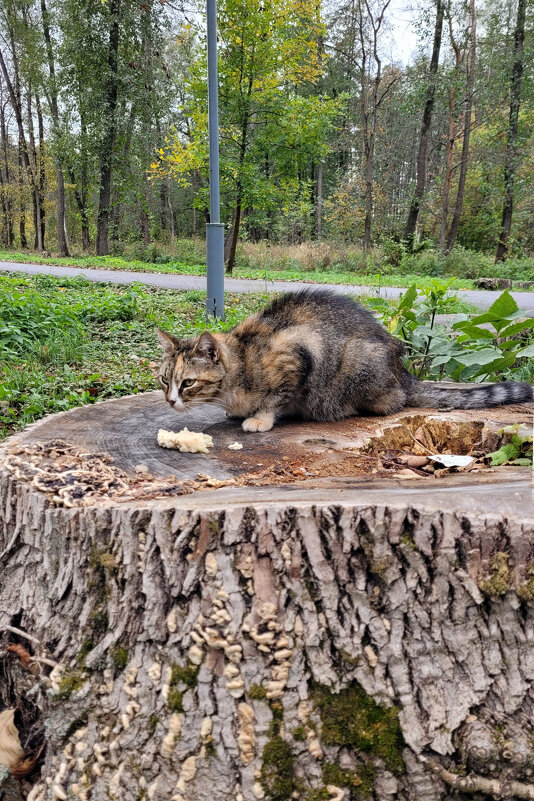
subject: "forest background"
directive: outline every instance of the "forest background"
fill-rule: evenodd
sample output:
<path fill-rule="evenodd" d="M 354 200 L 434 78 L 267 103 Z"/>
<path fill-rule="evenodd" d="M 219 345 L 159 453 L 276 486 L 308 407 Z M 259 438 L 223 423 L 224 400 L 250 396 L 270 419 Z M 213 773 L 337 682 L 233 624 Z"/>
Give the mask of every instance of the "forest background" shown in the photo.
<path fill-rule="evenodd" d="M 406 7 L 386 0 L 218 0 L 222 217 L 226 227 L 226 271 L 237 265 L 369 272 L 369 266 L 433 275 L 448 272 L 469 277 L 493 273 L 489 264 L 507 262 L 498 272 L 515 277 L 534 277 L 534 51 L 532 0 L 428 0 Z M 114 256 L 159 263 L 198 264 L 203 260 L 202 238 L 208 213 L 206 42 L 203 4 L 142 0 L 0 0 L 0 241 L 4 250 L 32 250 L 44 254 Z M 415 45 L 407 58 L 403 36 Z M 410 28 L 398 24 L 400 8 Z"/>

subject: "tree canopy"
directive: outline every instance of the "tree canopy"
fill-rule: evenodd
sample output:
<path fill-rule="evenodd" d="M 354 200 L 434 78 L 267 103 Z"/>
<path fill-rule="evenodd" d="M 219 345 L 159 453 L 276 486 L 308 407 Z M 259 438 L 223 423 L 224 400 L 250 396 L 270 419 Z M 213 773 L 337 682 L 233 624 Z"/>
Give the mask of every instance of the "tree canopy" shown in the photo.
<path fill-rule="evenodd" d="M 362 243 L 365 248 L 385 239 L 404 239 L 414 248 L 427 238 L 446 252 L 456 245 L 506 255 L 534 250 L 534 209 L 531 188 L 534 177 L 533 0 L 426 0 L 412 14 L 419 44 L 407 64 L 395 48 L 395 15 L 387 0 L 218 0 L 222 217 L 226 227 L 226 258 L 231 270 L 238 238 L 294 243 L 324 237 Z M 164 241 L 200 234 L 208 213 L 206 41 L 203 3 L 192 9 L 150 0 L 0 0 L 0 238 L 4 247 L 96 250 L 99 254 L 120 253 L 126 243 Z"/>

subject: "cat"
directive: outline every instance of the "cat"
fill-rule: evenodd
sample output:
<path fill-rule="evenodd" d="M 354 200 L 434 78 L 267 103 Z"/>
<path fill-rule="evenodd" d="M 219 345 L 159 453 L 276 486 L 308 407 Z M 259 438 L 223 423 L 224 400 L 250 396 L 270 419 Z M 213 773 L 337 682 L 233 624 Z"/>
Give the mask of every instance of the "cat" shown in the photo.
<path fill-rule="evenodd" d="M 261 311 L 249 317 L 225 334 L 205 332 L 193 339 L 181 339 L 162 331 L 156 331 L 164 354 L 157 376 L 169 404 L 179 412 L 201 403 L 215 403 L 224 408 L 230 417 L 243 418 L 242 428 L 249 432 L 269 432 L 278 416 L 291 414 L 311 421 L 333 421 L 360 414 L 389 415 L 409 406 L 442 409 L 474 409 L 533 400 L 533 388 L 529 383 L 509 381 L 487 385 L 420 382 L 403 365 L 403 345 L 383 328 L 370 313 L 353 300 L 325 290 L 304 290 L 280 295 Z"/>

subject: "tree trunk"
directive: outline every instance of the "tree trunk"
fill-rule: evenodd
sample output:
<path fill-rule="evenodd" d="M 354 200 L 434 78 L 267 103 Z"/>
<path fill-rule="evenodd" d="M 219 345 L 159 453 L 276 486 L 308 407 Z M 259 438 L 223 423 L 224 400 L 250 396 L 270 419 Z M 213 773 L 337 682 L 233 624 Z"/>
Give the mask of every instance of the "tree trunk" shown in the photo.
<path fill-rule="evenodd" d="M 24 146 L 19 137 L 18 150 L 18 171 L 20 196 L 19 213 L 19 231 L 20 245 L 22 249 L 26 249 L 28 246 L 26 234 L 26 204 L 24 198 L 24 180 L 23 157 L 23 150 Z"/>
<path fill-rule="evenodd" d="M 466 180 L 468 168 L 470 137 L 472 125 L 472 113 L 475 73 L 476 43 L 476 17 L 475 0 L 470 0 L 469 10 L 470 20 L 470 43 L 467 64 L 466 96 L 464 112 L 464 123 L 462 149 L 457 195 L 453 216 L 447 240 L 446 251 L 450 252 L 455 245 L 463 207 Z"/>
<path fill-rule="evenodd" d="M 105 255 L 109 254 L 108 234 L 110 209 L 112 165 L 116 123 L 115 119 L 118 93 L 118 53 L 120 28 L 119 23 L 120 0 L 110 0 L 110 14 L 111 20 L 108 51 L 108 75 L 107 104 L 104 116 L 105 131 L 100 156 L 100 186 L 99 205 L 97 223 L 97 232 L 96 249 L 97 255 Z"/>
<path fill-rule="evenodd" d="M 26 96 L 27 108 L 28 137 L 29 141 L 29 159 L 31 166 L 29 174 L 32 182 L 32 198 L 33 212 L 34 234 L 34 249 L 41 252 L 44 248 L 44 243 L 42 234 L 41 215 L 41 208 L 40 175 L 35 138 L 33 120 L 33 112 L 31 100 L 31 92 L 29 88 Z"/>
<path fill-rule="evenodd" d="M 54 156 L 57 184 L 57 229 L 58 243 L 61 256 L 68 257 L 69 253 L 66 232 L 65 199 L 64 173 L 63 162 L 57 151 L 59 147 L 60 125 L 55 66 L 46 0 L 40 0 L 43 31 L 45 42 L 50 80 L 49 97 L 49 104 L 53 125 L 56 151 Z"/>
<path fill-rule="evenodd" d="M 147 423 L 147 399 L 139 397 L 72 411 L 37 424 L 16 440 L 29 450 L 8 456 L 9 443 L 0 453 L 0 657 L 5 680 L 0 685 L 0 706 L 18 705 L 25 734 L 38 731 L 47 738 L 42 768 L 27 801 L 75 798 L 94 801 L 151 799 L 209 801 L 314 799 L 436 801 L 467 799 L 480 790 L 494 797 L 532 798 L 534 672 L 529 647 L 534 619 L 531 555 L 534 544 L 534 515 L 527 468 L 496 476 L 473 492 L 473 476 L 432 478 L 379 487 L 376 480 L 356 487 L 305 485 L 230 488 L 156 500 L 96 499 L 81 507 L 65 507 L 49 465 L 62 463 L 61 444 L 37 445 L 54 429 L 99 444 L 98 419 L 113 427 L 128 408 Z M 42 662 L 26 667 L 6 645 L 23 646 Z M 85 478 L 95 463 L 83 447 Z M 208 429 L 221 437 L 229 422 Z M 27 470 L 34 457 L 44 472 Z M 449 423 L 458 438 L 462 422 Z M 399 428 L 397 417 L 389 422 L 392 432 Z M 473 442 L 484 428 L 474 425 Z M 172 415 L 159 400 L 162 415 Z"/>
<path fill-rule="evenodd" d="M 510 112 L 504 171 L 505 197 L 502 214 L 501 229 L 496 255 L 496 263 L 505 260 L 508 254 L 509 242 L 513 211 L 515 171 L 518 157 L 517 148 L 517 142 L 521 96 L 521 88 L 523 69 L 523 52 L 525 32 L 525 24 L 527 0 L 518 0 L 518 9 L 514 40 L 514 60 L 511 79 L 510 100 Z"/>
<path fill-rule="evenodd" d="M 10 193 L 11 174 L 9 165 L 8 150 L 8 137 L 5 113 L 6 104 L 3 99 L 2 82 L 0 76 L 0 133 L 3 161 L 3 181 L 4 185 L 2 193 L 2 205 L 4 220 L 4 226 L 3 228 L 5 239 L 4 239 L 6 247 L 13 247 L 14 241 L 13 206 Z"/>
<path fill-rule="evenodd" d="M 147 212 L 145 208 L 145 198 L 141 197 L 139 203 L 139 218 L 142 235 L 144 244 L 150 244 L 151 240 L 150 223 Z"/>
<path fill-rule="evenodd" d="M 165 180 L 165 190 L 167 203 L 169 211 L 169 216 L 170 234 L 171 242 L 174 242 L 176 235 L 175 225 L 174 210 L 172 204 L 171 187 L 170 180 Z"/>
<path fill-rule="evenodd" d="M 146 425 L 174 419 L 157 392 L 75 410 L 43 420 L 0 448 L 0 659 L 5 680 L 0 683 L 0 706 L 18 706 L 24 743 L 39 735 L 46 749 L 28 801 L 139 799 L 214 801 L 309 800 L 466 801 L 482 791 L 488 797 L 534 798 L 534 669 L 532 664 L 534 511 L 528 468 L 500 468 L 481 477 L 471 474 L 395 481 L 379 479 L 309 479 L 291 485 L 227 487 L 174 497 L 124 494 L 126 474 L 87 452 L 107 442 L 127 470 L 134 492 L 140 490 L 139 452 L 152 466 L 171 459 L 177 470 L 220 469 L 235 431 L 219 411 L 193 412 L 186 422 L 199 431 L 200 420 L 215 435 L 218 458 L 158 451 L 145 437 Z M 494 436 L 507 420 L 529 420 L 532 409 L 527 403 L 522 409 L 431 414 L 408 411 L 388 419 L 357 421 L 277 427 L 263 446 L 265 434 L 250 435 L 251 453 L 244 449 L 229 470 L 235 476 L 243 460 L 268 459 L 279 466 L 280 451 L 296 455 L 320 433 L 333 439 L 359 436 L 367 454 L 387 443 L 426 424 L 436 443 L 479 443 Z M 82 484 L 98 494 L 86 500 L 67 477 L 75 464 L 82 470 Z M 81 450 L 66 455 L 57 434 L 75 438 Z M 85 506 L 65 506 L 69 497 Z"/>
<path fill-rule="evenodd" d="M 23 169 L 25 169 L 32 192 L 33 201 L 38 209 L 38 193 L 37 178 L 31 164 L 23 124 L 21 94 L 17 59 L 16 61 L 12 30 L 10 34 L 12 46 L 12 55 L 14 75 L 14 84 L 11 80 L 2 51 L 0 46 L 0 66 L 6 85 L 10 102 L 14 112 L 18 130 L 19 151 L 18 155 L 19 163 L 19 179 L 22 193 L 23 189 Z M 25 204 L 21 198 L 19 226 L 21 248 L 27 248 L 27 242 L 25 224 Z"/>
<path fill-rule="evenodd" d="M 236 251 L 239 238 L 239 233 L 242 209 L 242 204 L 241 187 L 238 186 L 235 209 L 232 224 L 232 226 L 227 238 L 227 256 L 225 252 L 226 260 L 226 273 L 231 276 L 235 263 Z"/>
<path fill-rule="evenodd" d="M 323 193 L 323 164 L 321 161 L 317 166 L 316 189 L 316 232 L 318 241 L 322 239 Z"/>
<path fill-rule="evenodd" d="M 440 255 L 445 255 L 446 251 L 446 238 L 449 210 L 449 199 L 452 174 L 452 163 L 456 129 L 454 115 L 455 111 L 454 92 L 454 87 L 449 87 L 449 129 L 447 141 L 445 170 L 442 193 L 441 225 L 440 228 Z"/>
<path fill-rule="evenodd" d="M 38 158 L 38 168 L 37 173 L 38 177 L 39 213 L 39 217 L 42 249 L 45 249 L 46 219 L 45 203 L 46 183 L 45 154 L 44 126 L 40 98 L 36 94 L 36 110 L 38 122 L 39 147 Z"/>
<path fill-rule="evenodd" d="M 432 53 L 429 71 L 429 81 L 426 94 L 426 99 L 422 121 L 417 159 L 417 175 L 415 192 L 409 211 L 404 233 L 404 239 L 411 245 L 415 233 L 420 209 L 426 186 L 427 156 L 429 137 L 435 98 L 439 60 L 441 44 L 444 14 L 444 0 L 437 0 L 436 7 L 436 18 Z"/>
<path fill-rule="evenodd" d="M 455 110 L 455 97 L 457 81 L 459 77 L 462 57 L 460 48 L 455 39 L 452 22 L 450 1 L 447 10 L 447 17 L 449 29 L 451 45 L 453 49 L 455 57 L 455 67 L 451 83 L 448 90 L 449 108 L 449 127 L 446 150 L 446 159 L 444 180 L 442 194 L 442 204 L 440 234 L 440 255 L 445 256 L 447 249 L 447 243 L 446 239 L 448 222 L 450 189 L 453 170 L 453 156 L 456 133 Z"/>

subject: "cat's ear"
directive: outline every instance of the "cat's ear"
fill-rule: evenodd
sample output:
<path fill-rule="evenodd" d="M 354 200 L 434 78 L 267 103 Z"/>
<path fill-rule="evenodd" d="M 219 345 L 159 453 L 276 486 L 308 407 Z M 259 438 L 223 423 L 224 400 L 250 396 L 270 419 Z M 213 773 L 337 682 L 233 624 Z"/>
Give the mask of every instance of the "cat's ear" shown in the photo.
<path fill-rule="evenodd" d="M 178 339 L 172 335 L 165 332 L 157 328 L 156 327 L 156 331 L 159 342 L 164 352 L 169 354 L 173 352 L 177 347 L 179 343 Z"/>
<path fill-rule="evenodd" d="M 199 340 L 195 349 L 195 354 L 206 358 L 215 363 L 219 362 L 220 354 L 220 349 L 219 344 L 213 335 L 210 332 L 206 331 L 200 335 Z"/>

